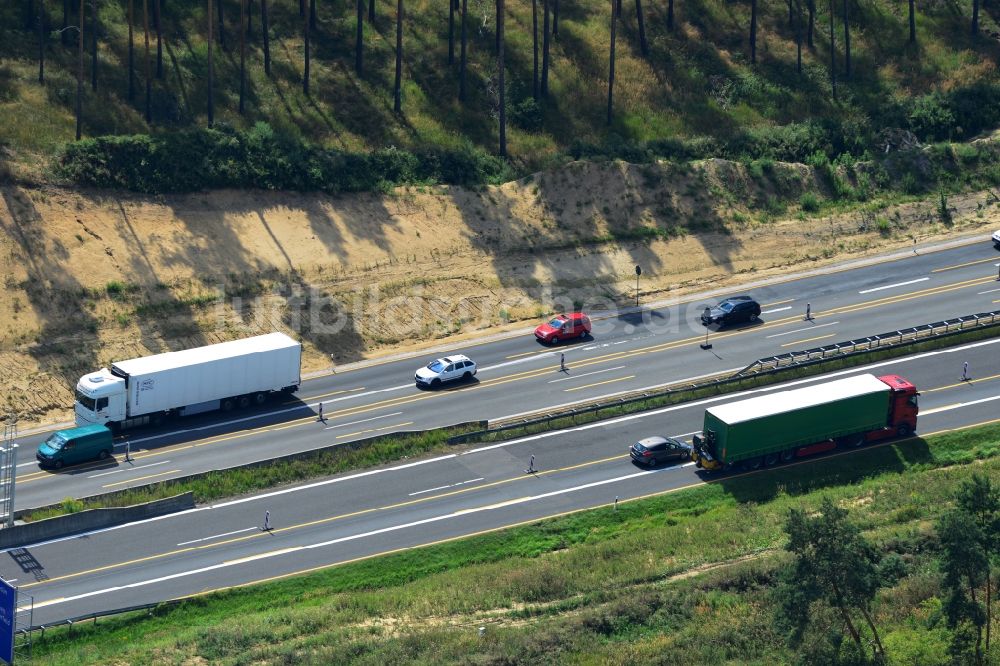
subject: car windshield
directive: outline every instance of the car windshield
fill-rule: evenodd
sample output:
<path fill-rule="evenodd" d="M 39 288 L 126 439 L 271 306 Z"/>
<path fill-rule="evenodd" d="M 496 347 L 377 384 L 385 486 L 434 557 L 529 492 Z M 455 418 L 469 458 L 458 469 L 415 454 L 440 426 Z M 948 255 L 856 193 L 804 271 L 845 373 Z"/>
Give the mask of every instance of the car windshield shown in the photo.
<path fill-rule="evenodd" d="M 60 433 L 55 433 L 48 438 L 45 443 L 53 449 L 57 450 L 61 449 L 64 445 L 66 440 L 64 438 Z"/>
<path fill-rule="evenodd" d="M 634 446 L 637 451 L 643 452 L 647 450 L 645 444 L 644 446 L 641 442 L 637 442 Z"/>
<path fill-rule="evenodd" d="M 440 372 L 444 369 L 444 364 L 439 360 L 435 360 L 427 365 L 426 368 L 434 372 Z"/>
<path fill-rule="evenodd" d="M 76 392 L 76 398 L 77 402 L 81 404 L 85 408 L 90 411 L 95 411 L 96 404 L 94 399 L 85 395 L 78 390 Z"/>
<path fill-rule="evenodd" d="M 550 320 L 549 325 L 554 328 L 560 328 L 565 324 L 565 320 L 558 318 Z"/>
<path fill-rule="evenodd" d="M 730 312 L 735 306 L 734 302 L 727 301 L 720 303 L 718 307 L 724 312 Z"/>

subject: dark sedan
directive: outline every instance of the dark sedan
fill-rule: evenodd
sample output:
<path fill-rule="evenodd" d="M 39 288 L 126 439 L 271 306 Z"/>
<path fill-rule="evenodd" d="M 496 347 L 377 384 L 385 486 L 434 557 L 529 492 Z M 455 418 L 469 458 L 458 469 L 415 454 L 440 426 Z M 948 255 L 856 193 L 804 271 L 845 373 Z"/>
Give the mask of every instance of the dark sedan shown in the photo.
<path fill-rule="evenodd" d="M 651 436 L 638 441 L 630 447 L 630 456 L 634 462 L 652 467 L 664 462 L 690 459 L 691 446 L 678 440 L 669 437 Z"/>
<path fill-rule="evenodd" d="M 755 300 L 748 296 L 741 296 L 725 299 L 714 307 L 710 308 L 706 307 L 700 318 L 704 325 L 716 324 L 723 326 L 735 323 L 756 321 L 761 313 L 761 307 Z"/>

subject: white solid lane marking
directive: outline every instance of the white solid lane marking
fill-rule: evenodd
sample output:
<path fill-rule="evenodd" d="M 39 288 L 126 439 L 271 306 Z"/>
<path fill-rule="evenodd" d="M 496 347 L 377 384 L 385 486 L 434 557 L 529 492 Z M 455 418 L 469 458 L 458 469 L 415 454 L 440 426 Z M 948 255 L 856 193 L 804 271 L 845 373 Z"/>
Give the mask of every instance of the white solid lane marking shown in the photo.
<path fill-rule="evenodd" d="M 869 289 L 859 291 L 858 294 L 865 294 L 879 291 L 887 289 L 909 285 L 929 280 L 929 277 L 925 277 L 898 283 L 892 284 Z"/>
<path fill-rule="evenodd" d="M 982 295 L 992 293 L 999 291 L 1000 291 L 1000 288 L 995 288 L 997 289 L 994 289 L 978 292 L 977 295 Z"/>
<path fill-rule="evenodd" d="M 971 406 L 983 403 L 1000 399 L 1000 395 L 965 402 L 956 403 L 944 406 L 920 411 L 919 415 L 921 417 L 955 409 Z"/>
<path fill-rule="evenodd" d="M 561 379 L 551 380 L 547 383 L 555 383 L 579 378 L 625 368 L 628 367 L 624 365 L 605 369 L 562 378 Z"/>
<path fill-rule="evenodd" d="M 457 487 L 483 480 L 483 476 L 478 478 L 472 479 L 466 481 L 450 484 L 415 492 L 409 493 L 408 496 L 414 496 L 445 489 Z"/>
<path fill-rule="evenodd" d="M 326 427 L 324 430 L 328 430 L 343 427 L 367 422 L 399 415 L 403 413 L 402 411 L 398 411 L 398 412 L 370 418 Z"/>
<path fill-rule="evenodd" d="M 150 467 L 169 463 L 169 460 L 167 460 L 145 465 L 123 468 L 91 475 L 86 478 L 96 478 L 113 474 L 129 471 L 142 470 Z"/>
<path fill-rule="evenodd" d="M 835 321 L 829 323 L 811 326 L 766 336 L 766 338 L 770 338 L 779 337 L 791 334 L 811 331 L 828 326 L 832 326 L 840 323 L 839 321 Z"/>
<path fill-rule="evenodd" d="M 791 306 L 784 306 L 786 307 L 775 308 L 767 310 L 761 312 L 761 314 L 770 314 L 782 311 L 789 310 L 793 307 Z"/>
<path fill-rule="evenodd" d="M 238 530 L 214 535 L 198 539 L 178 543 L 177 546 L 182 546 L 190 544 L 203 542 L 246 532 L 259 530 L 261 528 L 255 527 L 251 527 Z"/>

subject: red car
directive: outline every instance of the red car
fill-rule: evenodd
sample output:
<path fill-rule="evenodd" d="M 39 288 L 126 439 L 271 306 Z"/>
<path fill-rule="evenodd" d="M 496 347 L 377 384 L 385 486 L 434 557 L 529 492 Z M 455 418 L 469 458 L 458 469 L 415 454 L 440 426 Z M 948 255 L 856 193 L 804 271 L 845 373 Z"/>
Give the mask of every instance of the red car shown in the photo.
<path fill-rule="evenodd" d="M 557 343 L 563 340 L 586 337 L 591 332 L 591 323 L 589 317 L 582 313 L 572 313 L 567 315 L 563 314 L 557 316 L 548 322 L 542 324 L 535 329 L 535 335 L 538 340 L 545 343 Z"/>

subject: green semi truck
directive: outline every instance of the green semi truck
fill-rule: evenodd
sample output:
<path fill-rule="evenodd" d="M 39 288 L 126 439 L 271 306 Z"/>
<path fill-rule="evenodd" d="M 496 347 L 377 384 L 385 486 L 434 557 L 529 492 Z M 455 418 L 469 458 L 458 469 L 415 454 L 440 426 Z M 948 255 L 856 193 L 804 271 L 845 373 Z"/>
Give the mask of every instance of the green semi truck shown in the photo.
<path fill-rule="evenodd" d="M 918 392 L 912 383 L 897 375 L 876 376 L 864 374 L 797 389 L 777 392 L 708 408 L 705 413 L 702 432 L 694 436 L 691 457 L 698 467 L 708 470 L 725 470 L 738 466 L 749 470 L 773 465 L 841 446 L 859 446 L 865 443 L 893 437 L 907 437 L 915 431 L 918 411 Z"/>

